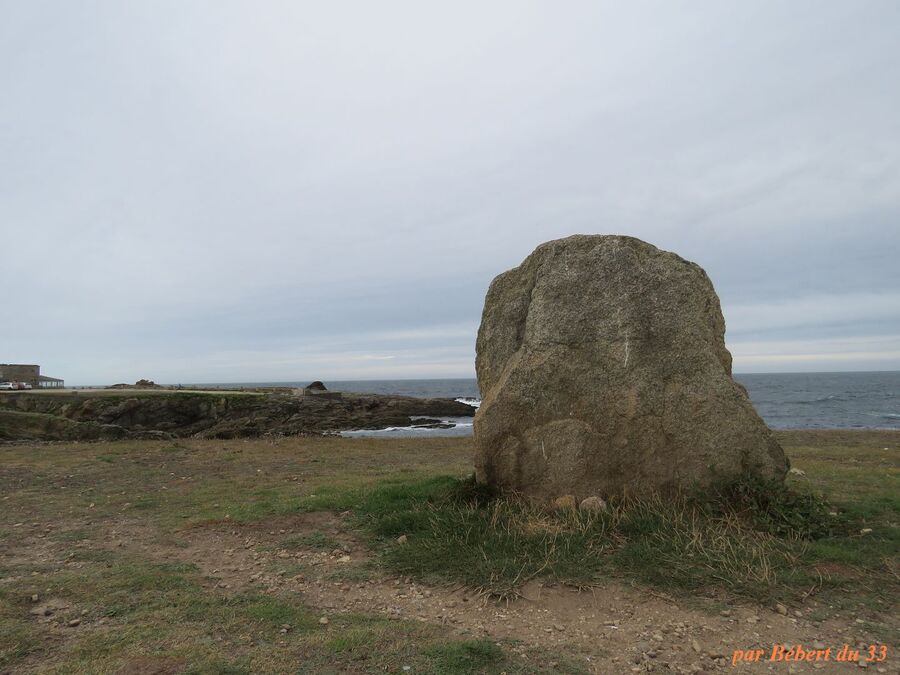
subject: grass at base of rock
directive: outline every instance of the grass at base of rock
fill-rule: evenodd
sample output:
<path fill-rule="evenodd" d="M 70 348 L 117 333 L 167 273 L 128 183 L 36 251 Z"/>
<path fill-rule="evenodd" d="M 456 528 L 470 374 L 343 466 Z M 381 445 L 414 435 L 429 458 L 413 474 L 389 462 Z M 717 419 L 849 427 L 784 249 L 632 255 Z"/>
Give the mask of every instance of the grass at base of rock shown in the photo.
<path fill-rule="evenodd" d="M 807 593 L 811 587 L 831 584 L 815 567 L 822 563 L 853 563 L 882 589 L 900 589 L 888 563 L 897 556 L 900 539 L 891 521 L 900 511 L 897 504 L 884 504 L 882 525 L 863 536 L 859 534 L 867 523 L 832 510 L 822 498 L 808 489 L 767 484 L 752 478 L 726 485 L 706 498 L 647 499 L 612 502 L 607 510 L 598 514 L 541 509 L 514 499 L 491 499 L 470 480 L 439 477 L 422 481 L 394 482 L 368 490 L 324 491 L 303 506 L 312 509 L 352 510 L 359 526 L 380 543 L 380 561 L 389 571 L 431 582 L 460 583 L 499 597 L 513 597 L 524 582 L 537 578 L 584 588 L 611 576 L 626 577 L 669 591 L 719 590 L 765 602 L 778 598 L 785 600 Z"/>
<path fill-rule="evenodd" d="M 786 485 L 768 483 L 752 476 L 720 486 L 705 498 L 649 499 L 615 503 L 604 513 L 552 512 L 512 499 L 491 499 L 470 481 L 441 476 L 421 481 L 392 481 L 371 489 L 324 489 L 300 507 L 312 509 L 353 510 L 359 526 L 381 544 L 380 562 L 390 571 L 437 583 L 460 583 L 499 597 L 513 597 L 526 581 L 536 577 L 584 588 L 611 576 L 630 578 L 668 592 L 720 591 L 762 602 L 787 601 L 818 592 L 838 603 L 837 595 L 855 598 L 849 604 L 889 611 L 900 594 L 900 475 L 895 460 L 882 455 L 883 469 L 873 472 L 844 447 L 849 464 L 827 463 L 831 474 L 820 482 L 793 475 Z M 816 453 L 811 450 L 802 463 L 816 475 Z M 864 482 L 853 474 L 866 473 Z"/>

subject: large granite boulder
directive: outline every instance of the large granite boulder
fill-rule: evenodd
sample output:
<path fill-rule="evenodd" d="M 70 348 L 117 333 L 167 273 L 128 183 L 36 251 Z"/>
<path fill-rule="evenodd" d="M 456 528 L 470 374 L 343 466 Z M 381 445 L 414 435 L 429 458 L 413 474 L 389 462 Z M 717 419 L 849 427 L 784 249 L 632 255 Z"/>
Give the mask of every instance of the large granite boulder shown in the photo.
<path fill-rule="evenodd" d="M 580 500 L 590 496 L 637 495 L 699 488 L 752 470 L 771 478 L 783 478 L 789 466 L 782 449 L 753 408 L 744 389 L 731 377 L 731 356 L 724 344 L 725 324 L 717 295 L 706 273 L 699 266 L 633 237 L 578 235 L 542 244 L 518 267 L 495 277 L 488 291 L 477 341 L 476 371 L 483 400 L 474 422 L 477 480 L 545 502 L 569 494 Z"/>

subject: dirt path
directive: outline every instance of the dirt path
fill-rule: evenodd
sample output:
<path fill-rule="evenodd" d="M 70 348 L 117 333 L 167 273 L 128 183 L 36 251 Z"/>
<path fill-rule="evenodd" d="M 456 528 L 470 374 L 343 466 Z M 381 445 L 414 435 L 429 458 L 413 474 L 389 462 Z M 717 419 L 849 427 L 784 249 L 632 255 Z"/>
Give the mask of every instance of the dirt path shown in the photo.
<path fill-rule="evenodd" d="M 341 516 L 328 513 L 308 513 L 248 526 L 219 523 L 183 530 L 177 540 L 161 540 L 158 532 L 136 521 L 119 521 L 100 546 L 129 550 L 149 559 L 182 561 L 196 564 L 208 580 L 209 587 L 228 594 L 250 589 L 267 592 L 296 592 L 325 619 L 345 612 L 366 613 L 444 625 L 455 635 L 516 641 L 513 651 L 524 659 L 529 647 L 553 648 L 577 655 L 594 673 L 657 672 L 694 673 L 724 672 L 737 668 L 742 672 L 843 673 L 863 668 L 880 673 L 892 672 L 893 654 L 883 663 L 864 663 L 868 646 L 880 641 L 861 624 L 814 620 L 818 602 L 810 599 L 805 606 L 769 608 L 747 605 L 726 605 L 709 598 L 679 599 L 613 582 L 587 590 L 544 586 L 536 581 L 524 586 L 521 599 L 508 603 L 495 601 L 464 589 L 425 585 L 373 571 L 371 551 L 352 535 Z M 770 660 L 775 644 L 787 649 L 799 644 L 806 652 L 831 648 L 830 661 L 792 662 Z M 834 661 L 843 645 L 860 649 L 861 664 Z M 732 664 L 735 650 L 762 650 L 758 662 Z M 284 546 L 283 542 L 317 536 L 334 546 Z"/>

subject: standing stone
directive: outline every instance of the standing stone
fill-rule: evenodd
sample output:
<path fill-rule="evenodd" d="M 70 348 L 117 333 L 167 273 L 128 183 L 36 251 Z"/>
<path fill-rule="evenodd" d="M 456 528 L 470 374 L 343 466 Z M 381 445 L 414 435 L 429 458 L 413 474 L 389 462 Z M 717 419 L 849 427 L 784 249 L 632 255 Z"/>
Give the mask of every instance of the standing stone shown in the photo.
<path fill-rule="evenodd" d="M 542 244 L 519 266 L 496 277 L 488 290 L 477 340 L 476 370 L 483 401 L 474 421 L 477 480 L 545 502 L 570 493 L 580 499 L 590 496 L 639 495 L 700 487 L 753 470 L 767 477 L 782 479 L 789 467 L 782 449 L 731 375 L 731 356 L 724 344 L 725 324 L 717 295 L 706 273 L 697 265 L 640 240 L 624 236 L 578 235 Z"/>

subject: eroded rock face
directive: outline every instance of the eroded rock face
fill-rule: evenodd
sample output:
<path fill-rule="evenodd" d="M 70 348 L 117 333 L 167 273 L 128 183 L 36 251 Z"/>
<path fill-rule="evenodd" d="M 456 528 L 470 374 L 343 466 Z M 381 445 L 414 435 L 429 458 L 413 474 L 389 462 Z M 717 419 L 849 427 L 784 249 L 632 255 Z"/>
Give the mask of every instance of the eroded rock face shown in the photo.
<path fill-rule="evenodd" d="M 782 449 L 752 406 L 743 388 L 731 378 L 731 357 L 724 343 L 725 324 L 717 295 L 706 273 L 697 265 L 632 237 L 578 235 L 541 244 L 520 266 L 496 277 L 489 288 L 477 340 L 476 370 L 483 400 L 475 419 L 477 480 L 544 501 L 571 494 L 578 497 L 645 494 L 695 488 L 753 469 L 769 477 L 782 478 L 789 467 Z"/>

